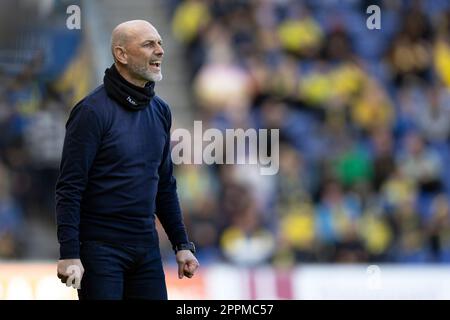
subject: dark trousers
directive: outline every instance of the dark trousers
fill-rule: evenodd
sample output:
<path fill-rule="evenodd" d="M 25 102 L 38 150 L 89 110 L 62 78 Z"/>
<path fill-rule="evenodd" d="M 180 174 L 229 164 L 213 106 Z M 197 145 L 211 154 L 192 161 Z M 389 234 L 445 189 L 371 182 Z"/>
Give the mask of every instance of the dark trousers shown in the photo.
<path fill-rule="evenodd" d="M 153 247 L 139 247 L 110 244 L 94 241 L 86 241 L 81 244 L 80 258 L 85 270 L 81 283 L 81 288 L 78 292 L 79 300 L 106 300 L 139 299 L 167 300 L 167 292 L 164 273 L 158 244 Z"/>

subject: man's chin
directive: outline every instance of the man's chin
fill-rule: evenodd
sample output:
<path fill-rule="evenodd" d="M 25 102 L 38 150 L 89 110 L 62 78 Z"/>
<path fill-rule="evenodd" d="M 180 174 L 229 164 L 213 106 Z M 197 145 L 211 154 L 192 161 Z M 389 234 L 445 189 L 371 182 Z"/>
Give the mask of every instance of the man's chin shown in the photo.
<path fill-rule="evenodd" d="M 157 82 L 162 80 L 163 77 L 161 72 L 157 73 L 151 73 L 148 78 L 149 81 Z"/>

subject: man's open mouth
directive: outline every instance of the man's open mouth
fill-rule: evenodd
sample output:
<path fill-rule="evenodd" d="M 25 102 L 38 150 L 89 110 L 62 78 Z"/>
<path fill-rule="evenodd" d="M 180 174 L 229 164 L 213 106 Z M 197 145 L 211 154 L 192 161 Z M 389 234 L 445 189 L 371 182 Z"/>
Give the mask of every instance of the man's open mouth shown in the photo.
<path fill-rule="evenodd" d="M 157 61 L 153 61 L 155 62 L 150 62 L 150 65 L 153 66 L 158 67 L 158 69 L 161 65 L 161 62 Z"/>

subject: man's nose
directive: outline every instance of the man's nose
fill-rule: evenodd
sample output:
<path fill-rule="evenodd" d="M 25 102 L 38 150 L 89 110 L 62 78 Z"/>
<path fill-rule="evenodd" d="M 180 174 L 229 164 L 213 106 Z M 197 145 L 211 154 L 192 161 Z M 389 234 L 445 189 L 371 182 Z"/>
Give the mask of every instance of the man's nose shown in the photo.
<path fill-rule="evenodd" d="M 164 50 L 161 45 L 158 45 L 155 51 L 155 55 L 156 55 L 161 58 L 164 54 Z"/>

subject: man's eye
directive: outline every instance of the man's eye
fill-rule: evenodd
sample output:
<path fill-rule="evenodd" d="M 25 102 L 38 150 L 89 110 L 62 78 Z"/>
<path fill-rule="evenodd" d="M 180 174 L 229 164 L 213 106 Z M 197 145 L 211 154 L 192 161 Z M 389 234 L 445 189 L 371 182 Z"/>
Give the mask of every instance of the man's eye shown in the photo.
<path fill-rule="evenodd" d="M 151 43 L 146 43 L 142 46 L 147 47 L 153 47 L 157 44 L 154 42 L 149 42 Z M 158 42 L 158 45 L 161 46 L 163 45 L 162 42 Z"/>

